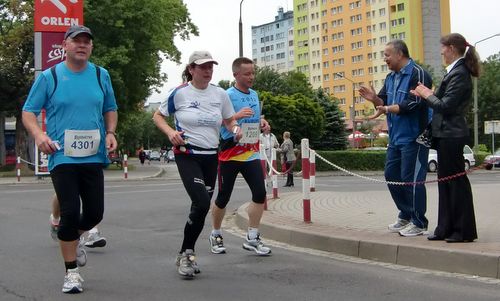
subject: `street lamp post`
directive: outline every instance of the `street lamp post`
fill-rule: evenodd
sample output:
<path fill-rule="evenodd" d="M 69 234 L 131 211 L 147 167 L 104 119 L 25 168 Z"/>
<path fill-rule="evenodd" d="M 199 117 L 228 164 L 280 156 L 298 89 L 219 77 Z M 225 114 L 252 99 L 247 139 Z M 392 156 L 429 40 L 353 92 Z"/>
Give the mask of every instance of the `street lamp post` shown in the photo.
<path fill-rule="evenodd" d="M 243 33 L 242 16 L 242 4 L 244 0 L 241 0 L 240 3 L 240 10 L 239 27 L 239 57 L 242 57 L 243 55 Z"/>
<path fill-rule="evenodd" d="M 474 116 L 474 149 L 478 149 L 478 81 L 477 77 L 473 77 L 474 93 L 473 112 Z M 497 36 L 500 36 L 500 33 L 497 33 L 497 34 L 487 37 L 478 41 L 474 43 L 474 48 L 476 48 L 476 45 L 482 42 Z"/>
<path fill-rule="evenodd" d="M 350 112 L 352 123 L 352 129 L 353 143 L 353 147 L 355 147 L 355 133 L 356 129 L 355 114 L 355 89 L 356 83 L 352 80 L 349 78 L 345 77 L 342 73 L 338 72 L 335 73 L 335 74 L 351 82 L 352 84 L 352 105 L 350 108 Z"/>

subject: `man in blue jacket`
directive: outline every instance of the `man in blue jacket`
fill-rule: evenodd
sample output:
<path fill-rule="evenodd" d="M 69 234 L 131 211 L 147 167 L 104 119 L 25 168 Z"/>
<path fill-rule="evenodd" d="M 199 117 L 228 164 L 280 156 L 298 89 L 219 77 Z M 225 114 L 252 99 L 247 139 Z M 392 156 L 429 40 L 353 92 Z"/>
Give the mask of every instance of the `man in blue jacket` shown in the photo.
<path fill-rule="evenodd" d="M 372 87 L 361 86 L 359 92 L 362 97 L 373 103 L 377 110 L 375 117 L 386 113 L 389 133 L 389 140 L 385 168 L 385 181 L 415 183 L 425 181 L 427 172 L 428 148 L 416 142 L 416 138 L 422 133 L 429 122 L 431 117 L 431 111 L 425 102 L 409 93 L 419 82 L 428 87 L 432 86 L 432 77 L 410 58 L 407 46 L 402 40 L 393 40 L 386 45 L 384 52 L 384 60 L 392 72 L 388 74 L 381 90 L 377 95 Z M 426 190 L 424 184 L 414 184 L 398 185 L 388 184 L 389 191 L 399 211 L 396 222 L 388 226 L 389 231 L 398 233 L 402 236 L 410 237 L 421 235 L 427 231 L 428 221 L 425 216 L 426 210 Z"/>

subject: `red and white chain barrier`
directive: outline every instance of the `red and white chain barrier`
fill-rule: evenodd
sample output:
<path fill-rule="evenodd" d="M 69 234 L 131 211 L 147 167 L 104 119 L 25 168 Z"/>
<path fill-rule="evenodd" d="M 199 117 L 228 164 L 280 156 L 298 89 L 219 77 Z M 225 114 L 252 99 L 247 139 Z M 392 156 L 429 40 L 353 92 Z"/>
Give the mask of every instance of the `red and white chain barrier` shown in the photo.
<path fill-rule="evenodd" d="M 127 179 L 128 177 L 128 158 L 127 154 L 124 154 L 123 162 L 124 178 Z"/>
<path fill-rule="evenodd" d="M 266 158 L 265 149 L 263 146 L 263 144 L 260 144 L 260 154 L 262 171 L 263 173 L 264 185 L 266 188 L 267 177 Z M 264 210 L 267 210 L 267 195 L 266 193 L 266 198 L 264 201 Z"/>
<path fill-rule="evenodd" d="M 305 138 L 301 140 L 302 167 L 302 181 L 303 203 L 303 216 L 304 222 L 309 223 L 311 222 L 310 193 L 310 182 L 309 173 L 310 169 L 309 156 L 310 149 L 309 148 L 309 140 Z"/>
<path fill-rule="evenodd" d="M 20 182 L 21 172 L 21 158 L 22 157 L 18 156 L 16 162 L 16 167 L 17 181 Z"/>
<path fill-rule="evenodd" d="M 272 181 L 272 187 L 273 195 L 273 199 L 277 199 L 278 197 L 278 177 L 276 172 L 277 166 L 277 162 L 276 157 L 277 159 L 277 153 L 275 148 L 272 149 L 271 158 L 270 173 Z"/>
<path fill-rule="evenodd" d="M 310 191 L 313 192 L 315 191 L 315 179 L 316 169 L 316 165 L 315 161 L 316 153 L 314 150 L 310 149 L 309 159 L 310 163 Z"/>

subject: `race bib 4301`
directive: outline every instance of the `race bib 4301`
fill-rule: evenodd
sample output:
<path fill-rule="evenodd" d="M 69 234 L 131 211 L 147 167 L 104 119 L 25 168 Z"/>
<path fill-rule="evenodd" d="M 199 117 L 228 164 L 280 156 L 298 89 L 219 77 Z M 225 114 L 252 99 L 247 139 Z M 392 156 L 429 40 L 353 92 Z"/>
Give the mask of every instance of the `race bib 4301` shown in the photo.
<path fill-rule="evenodd" d="M 98 151 L 100 143 L 100 133 L 98 129 L 93 130 L 66 130 L 64 140 L 64 152 L 65 156 L 74 157 L 85 157 L 95 155 Z"/>

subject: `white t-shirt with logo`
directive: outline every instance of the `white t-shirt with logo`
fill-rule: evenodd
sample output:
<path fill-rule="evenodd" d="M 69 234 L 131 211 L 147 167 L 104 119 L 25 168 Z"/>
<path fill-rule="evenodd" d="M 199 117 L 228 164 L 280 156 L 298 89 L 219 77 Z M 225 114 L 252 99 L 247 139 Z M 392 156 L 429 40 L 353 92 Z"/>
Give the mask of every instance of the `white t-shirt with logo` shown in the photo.
<path fill-rule="evenodd" d="M 222 120 L 232 117 L 235 113 L 230 100 L 226 92 L 221 88 L 211 84 L 205 89 L 201 90 L 196 88 L 190 83 L 186 83 L 173 90 L 166 99 L 161 104 L 159 108 L 160 113 L 165 116 L 175 115 L 175 129 L 178 131 L 184 131 L 184 138 L 188 144 L 205 149 L 214 149 L 218 147 L 219 143 L 219 132 L 222 124 Z M 206 153 L 204 152 L 199 152 L 193 149 L 193 153 Z"/>

